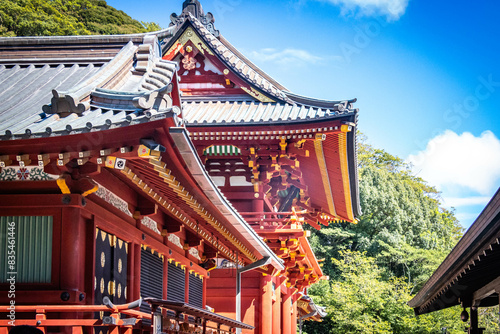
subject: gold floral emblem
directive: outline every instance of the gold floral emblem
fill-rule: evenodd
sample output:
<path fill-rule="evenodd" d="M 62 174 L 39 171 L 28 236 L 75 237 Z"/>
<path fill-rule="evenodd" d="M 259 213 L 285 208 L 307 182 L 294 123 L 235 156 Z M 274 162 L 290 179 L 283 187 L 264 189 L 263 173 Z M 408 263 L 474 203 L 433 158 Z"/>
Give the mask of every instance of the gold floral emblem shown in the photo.
<path fill-rule="evenodd" d="M 110 296 L 114 296 L 115 294 L 115 285 L 114 281 L 109 281 L 108 284 L 108 293 Z"/>
<path fill-rule="evenodd" d="M 196 68 L 196 64 L 197 62 L 195 58 L 188 55 L 182 59 L 182 61 L 184 69 L 189 70 L 195 69 Z"/>

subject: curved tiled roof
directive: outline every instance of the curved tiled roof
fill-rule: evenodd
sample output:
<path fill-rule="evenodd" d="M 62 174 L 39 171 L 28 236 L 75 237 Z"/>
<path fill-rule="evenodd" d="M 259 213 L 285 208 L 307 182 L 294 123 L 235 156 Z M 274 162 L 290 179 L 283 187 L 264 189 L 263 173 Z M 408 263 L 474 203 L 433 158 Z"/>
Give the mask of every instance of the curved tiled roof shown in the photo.
<path fill-rule="evenodd" d="M 0 95 L 1 99 L 0 110 L 0 134 L 4 134 L 8 130 L 13 133 L 24 133 L 28 126 L 35 127 L 48 116 L 42 110 L 42 105 L 50 103 L 52 95 L 51 90 L 55 89 L 60 90 L 67 90 L 83 82 L 97 73 L 102 67 L 91 64 L 85 65 L 75 64 L 68 66 L 62 64 L 54 65 L 45 64 L 40 66 L 31 65 L 27 66 L 19 66 L 7 67 L 0 64 Z"/>
<path fill-rule="evenodd" d="M 268 123 L 280 123 L 301 122 L 316 119 L 331 119 L 352 114 L 355 111 L 346 109 L 342 112 L 335 111 L 333 108 L 321 108 L 300 104 L 276 103 L 271 103 L 240 101 L 189 101 L 182 104 L 183 110 L 183 115 L 186 121 L 190 126 L 205 125 L 219 126 L 235 124 L 247 124 L 245 125 Z"/>
<path fill-rule="evenodd" d="M 163 94 L 171 89 L 171 82 L 174 76 L 176 64 L 162 59 L 153 54 L 154 37 L 145 44 L 137 45 L 133 42 L 136 38 L 142 42 L 150 35 L 131 35 L 128 39 L 120 36 L 125 45 L 107 62 L 80 61 L 55 55 L 48 62 L 46 56 L 36 59 L 35 63 L 23 65 L 3 65 L 10 62 L 15 63 L 17 59 L 8 59 L 0 57 L 0 98 L 2 102 L 0 109 L 0 139 L 33 138 L 93 131 L 139 123 L 180 114 L 178 107 L 173 108 L 168 98 L 162 99 Z M 34 39 L 17 38 L 12 41 L 14 45 L 23 44 L 28 53 L 28 42 L 35 42 Z M 102 35 L 95 38 L 85 38 L 85 42 L 92 41 L 92 45 L 98 40 L 104 41 Z M 5 47 L 5 39 L 0 39 L 0 48 Z M 158 101 L 157 96 L 163 101 L 153 108 L 153 103 Z M 83 44 L 80 49 L 85 50 L 89 45 Z M 75 105 L 66 110 L 68 102 Z M 24 59 L 21 51 L 17 56 Z"/>
<path fill-rule="evenodd" d="M 144 77 L 141 83 L 139 90 L 154 90 L 159 89 L 166 85 L 168 85 L 171 81 L 177 65 L 176 63 L 168 61 L 161 59 L 157 59 L 154 64 L 152 68 Z"/>
<path fill-rule="evenodd" d="M 52 136 L 61 136 L 89 132 L 104 130 L 127 126 L 161 119 L 178 115 L 180 112 L 176 106 L 159 112 L 153 111 L 138 111 L 128 112 L 124 110 L 100 109 L 91 109 L 79 115 L 73 113 L 63 119 L 57 115 L 47 115 L 34 122 L 30 119 L 23 122 L 18 126 L 8 128 L 5 130 L 3 123 L 0 135 L 0 139 L 17 139 L 38 138 Z"/>

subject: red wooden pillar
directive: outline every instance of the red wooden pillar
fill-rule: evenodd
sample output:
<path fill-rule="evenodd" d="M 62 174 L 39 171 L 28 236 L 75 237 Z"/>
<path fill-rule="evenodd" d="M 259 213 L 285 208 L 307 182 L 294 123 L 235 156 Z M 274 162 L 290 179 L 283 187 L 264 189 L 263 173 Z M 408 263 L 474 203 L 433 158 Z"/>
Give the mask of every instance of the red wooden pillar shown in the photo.
<path fill-rule="evenodd" d="M 185 270 L 185 303 L 189 303 L 189 275 L 190 277 L 189 271 L 186 267 Z M 188 319 L 188 315 L 184 315 L 184 319 L 187 323 Z M 187 254 L 187 251 L 186 252 Z"/>
<path fill-rule="evenodd" d="M 132 289 L 133 295 L 132 300 L 136 300 L 140 298 L 141 296 L 140 286 L 141 274 L 141 245 L 139 244 L 134 243 L 132 249 L 133 255 L 134 253 L 133 262 L 133 271 L 132 271 L 134 279 L 133 280 L 133 285 L 131 291 Z"/>
<path fill-rule="evenodd" d="M 85 251 L 85 226 L 84 219 L 81 217 L 79 208 L 63 208 L 62 211 L 61 241 L 60 284 L 61 289 L 67 291 L 84 291 L 85 287 L 84 269 L 85 269 L 84 257 Z M 60 315 L 61 319 L 76 319 L 81 318 L 81 314 L 74 312 L 65 312 Z M 67 334 L 71 334 L 71 327 L 63 327 L 61 332 Z"/>
<path fill-rule="evenodd" d="M 287 293 L 283 295 L 282 312 L 282 334 L 291 334 L 292 332 L 292 311 L 291 313 L 292 305 L 292 297 L 290 289 L 287 289 Z"/>
<path fill-rule="evenodd" d="M 96 241 L 95 237 L 96 235 L 96 226 L 94 220 L 91 220 L 86 220 L 85 223 L 86 236 L 85 237 L 86 242 L 85 247 L 85 272 L 86 288 L 85 286 L 86 294 L 86 304 L 92 305 L 96 305 L 94 289 L 95 269 L 95 263 Z M 127 264 L 130 265 L 130 263 Z"/>
<path fill-rule="evenodd" d="M 260 324 L 261 328 L 259 332 L 261 334 L 272 334 L 272 310 L 273 312 L 272 305 L 272 276 L 268 275 L 264 276 L 264 274 L 261 278 L 260 291 L 261 289 L 261 319 Z"/>
<path fill-rule="evenodd" d="M 292 303 L 292 307 L 291 326 L 291 332 L 289 333 L 296 334 L 297 330 L 297 325 L 298 315 L 297 307 L 298 293 L 294 293 L 291 298 Z"/>
<path fill-rule="evenodd" d="M 62 223 L 61 260 L 61 270 L 60 285 L 62 290 L 70 290 L 84 291 L 85 283 L 83 272 L 85 265 L 83 258 L 85 251 L 84 247 L 85 243 L 85 230 L 84 221 L 80 215 L 80 210 L 76 208 L 64 208 L 62 211 Z"/>
<path fill-rule="evenodd" d="M 273 312 L 272 326 L 273 330 L 272 333 L 281 333 L 281 312 L 282 308 L 281 303 L 281 285 L 279 285 L 279 279 L 277 279 L 278 282 L 276 283 L 275 294 L 274 293 L 275 300 L 273 304 L 273 308 L 272 312 Z"/>
<path fill-rule="evenodd" d="M 254 199 L 252 203 L 252 208 L 253 212 L 263 212 L 264 210 L 264 200 L 261 198 L 257 199 Z M 260 196 L 262 196 L 259 192 Z"/>

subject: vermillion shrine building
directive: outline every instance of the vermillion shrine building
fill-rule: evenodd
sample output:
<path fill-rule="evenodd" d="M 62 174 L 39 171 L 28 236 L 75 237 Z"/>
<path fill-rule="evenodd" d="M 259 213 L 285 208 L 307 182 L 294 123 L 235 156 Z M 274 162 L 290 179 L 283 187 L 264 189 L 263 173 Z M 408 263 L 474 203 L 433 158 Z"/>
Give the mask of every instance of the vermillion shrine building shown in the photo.
<path fill-rule="evenodd" d="M 185 1 L 180 15 L 172 14 L 172 26 L 159 32 L 134 35 L 0 38 L 0 329 L 0 334 L 5 334 L 14 325 L 32 324 L 46 333 L 130 334 L 135 333 L 296 333 L 300 320 L 320 320 L 326 313 L 307 296 L 307 287 L 325 277 L 309 243 L 306 224 L 318 229 L 336 221 L 355 222 L 360 212 L 357 180 L 355 100 L 325 101 L 297 95 L 284 88 L 241 54 L 216 30 L 212 13 L 204 13 L 199 1 Z"/>

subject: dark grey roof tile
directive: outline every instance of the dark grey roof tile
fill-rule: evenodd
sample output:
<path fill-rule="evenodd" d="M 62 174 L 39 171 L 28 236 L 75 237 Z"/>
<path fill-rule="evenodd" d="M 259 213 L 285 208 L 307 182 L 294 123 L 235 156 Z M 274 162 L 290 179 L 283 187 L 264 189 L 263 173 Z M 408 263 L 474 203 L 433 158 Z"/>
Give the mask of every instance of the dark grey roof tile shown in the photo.
<path fill-rule="evenodd" d="M 211 101 L 207 102 L 193 101 L 183 102 L 183 115 L 188 124 L 194 125 L 209 124 L 217 125 L 232 124 L 261 124 L 266 123 L 270 124 L 278 122 L 299 121 L 326 118 L 333 118 L 345 115 L 351 114 L 356 110 L 348 110 L 345 114 L 340 114 L 332 110 L 319 108 L 300 104 L 292 104 L 270 103 L 239 101 Z"/>
<path fill-rule="evenodd" d="M 61 118 L 54 122 L 49 126 L 46 128 L 50 128 L 50 132 L 54 132 L 66 130 L 66 126 L 75 120 L 78 119 L 78 115 L 73 113 L 64 118 Z"/>

